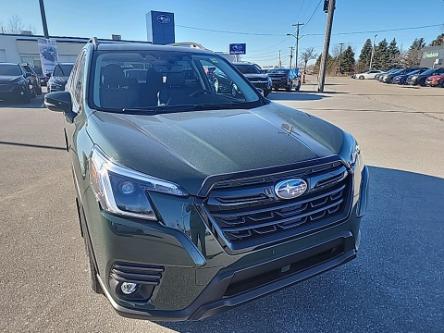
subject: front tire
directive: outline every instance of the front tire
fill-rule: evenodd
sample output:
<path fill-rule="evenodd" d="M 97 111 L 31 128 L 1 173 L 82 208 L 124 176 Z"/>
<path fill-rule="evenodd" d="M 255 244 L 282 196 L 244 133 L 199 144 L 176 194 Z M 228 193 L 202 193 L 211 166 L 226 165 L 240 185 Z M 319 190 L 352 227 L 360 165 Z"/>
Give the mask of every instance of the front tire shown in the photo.
<path fill-rule="evenodd" d="M 365 79 L 364 76 L 360 75 L 362 76 L 359 76 L 360 81 L 361 80 L 364 80 Z"/>

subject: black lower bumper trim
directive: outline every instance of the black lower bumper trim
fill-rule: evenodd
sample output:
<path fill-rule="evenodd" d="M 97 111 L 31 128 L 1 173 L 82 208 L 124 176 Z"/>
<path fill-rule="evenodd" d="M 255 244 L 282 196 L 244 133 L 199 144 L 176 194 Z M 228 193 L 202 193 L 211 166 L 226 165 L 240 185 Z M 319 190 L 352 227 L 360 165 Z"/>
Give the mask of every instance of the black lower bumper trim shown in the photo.
<path fill-rule="evenodd" d="M 122 316 L 130 318 L 167 321 L 200 320 L 216 314 L 223 311 L 282 289 L 339 266 L 355 258 L 356 254 L 354 237 L 348 231 L 345 235 L 315 247 L 282 258 L 274 259 L 267 263 L 262 263 L 257 266 L 235 271 L 221 271 L 210 283 L 191 305 L 182 310 L 171 311 L 155 310 L 139 310 L 126 308 L 118 304 L 111 296 L 100 279 L 99 279 L 105 294 L 117 312 Z M 232 283 L 262 272 L 265 269 L 269 270 L 290 265 L 312 258 L 318 254 L 324 256 L 329 247 L 333 251 L 331 256 L 308 267 L 301 265 L 299 270 L 289 271 L 289 273 L 272 281 L 245 291 L 226 293 Z"/>

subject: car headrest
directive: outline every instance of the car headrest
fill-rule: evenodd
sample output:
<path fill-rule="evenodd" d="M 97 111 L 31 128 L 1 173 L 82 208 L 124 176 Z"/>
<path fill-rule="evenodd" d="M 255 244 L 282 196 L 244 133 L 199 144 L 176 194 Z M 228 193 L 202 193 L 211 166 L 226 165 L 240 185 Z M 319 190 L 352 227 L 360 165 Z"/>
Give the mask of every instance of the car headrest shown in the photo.
<path fill-rule="evenodd" d="M 122 68 L 119 65 L 115 64 L 110 64 L 103 67 L 102 66 L 101 73 L 101 81 L 102 85 L 107 87 L 110 88 L 117 88 L 121 86 L 125 85 L 126 82 L 124 72 Z"/>
<path fill-rule="evenodd" d="M 148 71 L 147 69 L 146 78 L 146 84 L 153 87 L 160 87 L 162 84 L 162 77 L 161 73 L 157 72 L 155 69 L 151 68 Z"/>
<path fill-rule="evenodd" d="M 185 85 L 185 72 L 171 72 L 167 74 L 166 85 L 171 88 L 175 88 L 184 87 Z"/>

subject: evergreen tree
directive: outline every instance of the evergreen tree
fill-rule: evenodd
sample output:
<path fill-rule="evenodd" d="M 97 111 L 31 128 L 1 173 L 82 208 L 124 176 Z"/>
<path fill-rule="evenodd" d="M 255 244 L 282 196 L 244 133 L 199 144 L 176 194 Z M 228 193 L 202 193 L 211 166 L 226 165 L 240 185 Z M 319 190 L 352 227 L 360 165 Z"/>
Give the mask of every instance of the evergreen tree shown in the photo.
<path fill-rule="evenodd" d="M 390 56 L 390 62 L 389 66 L 392 67 L 399 64 L 400 51 L 397 45 L 396 39 L 394 38 L 391 42 L 388 47 L 388 52 Z"/>
<path fill-rule="evenodd" d="M 334 59 L 329 53 L 327 56 L 327 72 L 330 74 L 334 66 Z M 322 54 L 320 54 L 316 61 L 315 65 L 314 66 L 314 71 L 315 73 L 319 73 L 320 69 L 320 65 Z"/>
<path fill-rule="evenodd" d="M 364 71 L 368 70 L 373 46 L 371 40 L 367 39 L 364 44 L 361 50 L 358 63 L 359 71 Z"/>
<path fill-rule="evenodd" d="M 444 33 L 443 33 L 439 35 L 438 35 L 435 40 L 433 40 L 430 44 L 430 46 L 439 46 L 444 45 Z"/>
<path fill-rule="evenodd" d="M 413 42 L 408 51 L 406 57 L 405 61 L 407 66 L 412 67 L 410 66 L 415 66 L 419 65 L 421 56 L 422 54 L 422 49 L 426 46 L 424 38 L 416 38 Z"/>
<path fill-rule="evenodd" d="M 349 46 L 348 46 L 340 58 L 340 72 L 343 73 L 350 73 L 354 71 L 355 64 L 355 60 L 354 56 L 355 56 L 353 49 Z"/>
<path fill-rule="evenodd" d="M 387 39 L 383 39 L 378 45 L 375 49 L 374 59 L 372 67 L 376 69 L 379 69 L 384 70 L 389 68 L 390 66 L 390 55 L 388 47 Z"/>

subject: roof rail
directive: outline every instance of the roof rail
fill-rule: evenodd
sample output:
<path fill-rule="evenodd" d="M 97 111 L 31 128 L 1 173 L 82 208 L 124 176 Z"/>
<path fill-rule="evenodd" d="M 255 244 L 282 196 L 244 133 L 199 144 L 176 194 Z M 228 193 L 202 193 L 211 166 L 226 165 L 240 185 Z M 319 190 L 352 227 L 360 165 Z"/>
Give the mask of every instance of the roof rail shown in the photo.
<path fill-rule="evenodd" d="M 98 47 L 99 42 L 97 38 L 98 37 L 92 37 L 88 42 L 93 44 L 94 49 L 97 49 Z"/>

